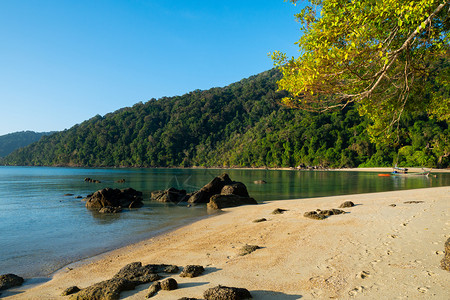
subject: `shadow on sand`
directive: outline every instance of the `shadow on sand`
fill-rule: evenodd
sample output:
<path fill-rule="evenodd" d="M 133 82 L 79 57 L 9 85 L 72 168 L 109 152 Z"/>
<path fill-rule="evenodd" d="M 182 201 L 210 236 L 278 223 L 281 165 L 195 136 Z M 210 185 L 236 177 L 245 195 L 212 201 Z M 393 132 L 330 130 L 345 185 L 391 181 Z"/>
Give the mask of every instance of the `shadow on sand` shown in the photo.
<path fill-rule="evenodd" d="M 292 295 L 280 292 L 269 291 L 259 290 L 251 290 L 250 292 L 253 298 L 253 299 L 260 300 L 270 300 L 274 299 L 281 300 L 293 300 L 300 299 L 303 297 L 300 295 L 296 295 L 292 294 Z"/>

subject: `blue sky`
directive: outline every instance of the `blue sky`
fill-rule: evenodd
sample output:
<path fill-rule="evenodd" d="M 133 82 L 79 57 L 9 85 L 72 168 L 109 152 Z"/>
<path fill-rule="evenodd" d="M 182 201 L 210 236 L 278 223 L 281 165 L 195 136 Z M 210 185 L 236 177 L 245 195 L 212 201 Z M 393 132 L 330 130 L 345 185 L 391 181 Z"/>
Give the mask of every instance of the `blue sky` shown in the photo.
<path fill-rule="evenodd" d="M 296 56 L 298 47 L 294 44 L 300 35 L 299 26 L 293 15 L 300 9 L 282 0 L 218 1 L 126 0 L 0 0 L 0 135 L 23 130 L 44 131 L 63 130 L 99 114 L 103 115 L 123 107 L 165 96 L 181 95 L 193 90 L 220 87 L 272 68 L 273 64 L 267 53 L 277 50 L 285 52 L 290 56 Z"/>

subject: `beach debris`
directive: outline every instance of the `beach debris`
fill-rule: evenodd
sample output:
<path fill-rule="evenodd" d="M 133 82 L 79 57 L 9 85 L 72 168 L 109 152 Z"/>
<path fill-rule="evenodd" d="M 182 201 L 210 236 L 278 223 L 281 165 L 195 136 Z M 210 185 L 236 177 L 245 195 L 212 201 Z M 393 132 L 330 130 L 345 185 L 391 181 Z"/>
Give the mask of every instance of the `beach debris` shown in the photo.
<path fill-rule="evenodd" d="M 279 208 L 275 209 L 273 212 L 272 210 L 272 214 L 282 214 L 286 211 L 287 211 L 289 210 Z"/>
<path fill-rule="evenodd" d="M 268 183 L 264 180 L 256 180 L 252 182 L 255 184 L 264 184 Z"/>
<path fill-rule="evenodd" d="M 161 281 L 160 284 L 162 290 L 174 290 L 178 288 L 178 284 L 176 280 L 172 278 L 168 278 Z"/>
<path fill-rule="evenodd" d="M 87 177 L 87 178 L 84 179 L 85 182 L 94 183 L 101 183 L 101 181 Z"/>
<path fill-rule="evenodd" d="M 199 300 L 197 298 L 185 297 L 181 297 L 183 298 L 179 298 L 178 300 Z"/>
<path fill-rule="evenodd" d="M 405 201 L 404 204 L 415 204 L 424 203 L 424 201 Z"/>
<path fill-rule="evenodd" d="M 396 207 L 396 204 L 391 204 L 388 206 L 395 207 Z"/>
<path fill-rule="evenodd" d="M 445 251 L 444 257 L 441 261 L 440 267 L 444 270 L 450 271 L 450 238 L 448 238 L 444 245 L 444 253 Z"/>
<path fill-rule="evenodd" d="M 223 299 L 232 300 L 251 299 L 252 297 L 250 293 L 247 289 L 243 288 L 230 287 L 218 285 L 218 286 L 209 289 L 204 292 L 203 297 L 207 300 L 221 300 Z"/>
<path fill-rule="evenodd" d="M 258 223 L 267 221 L 267 219 L 265 218 L 261 218 L 259 219 L 253 220 L 253 223 Z"/>
<path fill-rule="evenodd" d="M 13 287 L 22 285 L 24 281 L 24 279 L 23 278 L 17 275 L 9 273 L 10 274 L 6 274 L 0 275 L 0 290 L 5 290 Z"/>
<path fill-rule="evenodd" d="M 159 191 L 153 191 L 151 194 L 151 200 L 155 201 L 164 202 L 172 202 L 177 203 L 183 201 L 187 201 L 188 197 L 190 196 L 186 194 L 186 190 L 179 190 L 175 188 L 171 187 L 170 189 Z"/>
<path fill-rule="evenodd" d="M 106 189 L 99 190 L 94 193 L 89 197 L 86 198 L 86 207 L 90 209 L 94 209 L 99 210 L 104 207 L 114 207 L 131 208 L 135 208 L 142 207 L 143 203 L 142 192 L 135 190 L 131 188 L 122 189 L 122 190 L 110 188 L 104 188 Z"/>
<path fill-rule="evenodd" d="M 257 204 L 257 202 L 254 198 L 241 196 L 232 194 L 222 195 L 224 194 L 220 194 L 216 195 L 213 195 L 210 199 L 209 203 L 207 204 L 207 208 L 210 209 L 219 209 L 239 206 L 244 205 L 252 205 Z"/>
<path fill-rule="evenodd" d="M 355 205 L 352 201 L 346 201 L 340 205 L 339 208 L 344 208 L 356 206 Z"/>
<path fill-rule="evenodd" d="M 157 292 L 161 290 L 161 286 L 160 282 L 154 282 L 149 288 L 147 293 L 146 298 L 150 298 L 157 294 Z"/>
<path fill-rule="evenodd" d="M 200 275 L 205 271 L 203 266 L 197 265 L 187 265 L 183 270 L 181 274 L 180 273 L 180 277 L 189 277 L 191 278 L 196 277 Z"/>
<path fill-rule="evenodd" d="M 315 211 L 308 211 L 310 212 L 305 212 L 303 216 L 309 218 L 318 220 L 322 220 L 326 218 L 326 216 L 322 214 L 320 214 Z"/>
<path fill-rule="evenodd" d="M 76 286 L 72 286 L 67 288 L 62 292 L 61 296 L 66 296 L 76 293 L 80 291 L 80 288 Z"/>
<path fill-rule="evenodd" d="M 239 254 L 240 256 L 244 256 L 253 252 L 257 250 L 262 248 L 256 245 L 245 245 L 240 249 Z"/>

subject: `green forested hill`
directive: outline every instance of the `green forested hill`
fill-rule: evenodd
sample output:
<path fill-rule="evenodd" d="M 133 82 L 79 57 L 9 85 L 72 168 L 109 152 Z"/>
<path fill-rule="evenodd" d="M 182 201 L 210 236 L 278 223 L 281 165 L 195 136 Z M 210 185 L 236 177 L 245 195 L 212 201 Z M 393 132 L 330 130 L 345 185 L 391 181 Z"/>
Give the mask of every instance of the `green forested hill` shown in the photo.
<path fill-rule="evenodd" d="M 282 167 L 304 165 L 329 167 L 392 166 L 393 161 L 398 159 L 400 164 L 448 167 L 448 144 L 443 137 L 449 136 L 448 124 L 429 120 L 419 114 L 410 117 L 402 129 L 400 156 L 396 154 L 399 149 L 377 147 L 370 142 L 365 130 L 369 121 L 361 118 L 352 106 L 345 110 L 324 114 L 314 114 L 286 108 L 279 105 L 284 92 L 276 92 L 276 82 L 280 75 L 277 70 L 271 70 L 222 88 L 214 88 L 204 91 L 197 90 L 182 96 L 156 99 L 134 105 L 103 116 L 98 115 L 67 130 L 48 136 L 25 148 L 17 150 L 3 160 L 2 164 L 25 165 L 96 166 L 168 167 L 173 166 Z"/>
<path fill-rule="evenodd" d="M 30 131 L 24 131 L 20 132 L 16 132 L 0 136 L 0 157 L 3 157 L 9 154 L 15 150 L 19 148 L 24 147 L 30 144 L 39 140 L 42 136 L 51 134 L 51 132 L 41 132 L 41 133 Z"/>

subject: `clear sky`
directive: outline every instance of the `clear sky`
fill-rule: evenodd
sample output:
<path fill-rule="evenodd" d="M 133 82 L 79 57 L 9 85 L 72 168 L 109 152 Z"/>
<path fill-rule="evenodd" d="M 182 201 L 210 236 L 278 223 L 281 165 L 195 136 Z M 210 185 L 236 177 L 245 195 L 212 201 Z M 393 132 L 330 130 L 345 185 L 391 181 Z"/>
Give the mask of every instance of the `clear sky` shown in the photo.
<path fill-rule="evenodd" d="M 293 16 L 300 8 L 281 0 L 229 0 L 225 1 L 167 0 L 0 0 L 0 135 L 23 130 L 44 131 L 63 130 L 99 114 L 103 115 L 123 107 L 165 96 L 181 95 L 196 89 L 205 90 L 214 87 L 221 87 L 272 68 L 273 64 L 267 53 L 277 50 L 285 52 L 290 56 L 296 56 L 298 47 L 294 44 L 300 35 L 299 25 Z"/>

